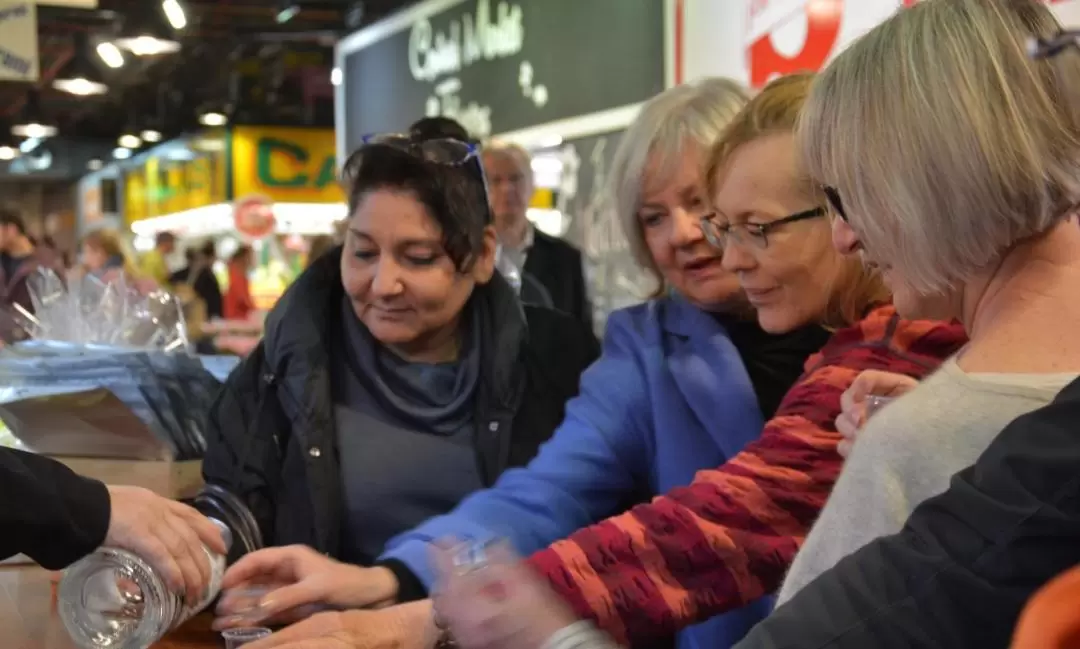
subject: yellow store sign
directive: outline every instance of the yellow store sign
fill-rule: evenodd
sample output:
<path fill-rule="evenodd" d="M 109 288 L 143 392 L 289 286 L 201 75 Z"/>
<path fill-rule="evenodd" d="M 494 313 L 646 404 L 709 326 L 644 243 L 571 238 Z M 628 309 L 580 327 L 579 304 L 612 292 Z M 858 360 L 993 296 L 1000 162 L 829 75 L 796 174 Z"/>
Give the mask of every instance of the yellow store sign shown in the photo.
<path fill-rule="evenodd" d="M 345 199 L 337 181 L 334 131 L 329 129 L 270 127 L 236 127 L 232 132 L 232 166 L 233 194 L 237 197 L 253 194 L 262 194 L 276 202 L 305 203 L 340 203 Z"/>

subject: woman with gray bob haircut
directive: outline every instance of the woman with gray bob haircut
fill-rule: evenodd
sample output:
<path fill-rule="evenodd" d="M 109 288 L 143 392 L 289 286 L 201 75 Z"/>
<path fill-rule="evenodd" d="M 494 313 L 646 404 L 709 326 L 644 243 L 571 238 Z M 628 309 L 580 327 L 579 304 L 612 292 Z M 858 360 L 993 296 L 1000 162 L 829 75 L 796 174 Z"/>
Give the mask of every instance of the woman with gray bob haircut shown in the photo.
<path fill-rule="evenodd" d="M 1017 610 L 1009 606 L 1022 575 L 998 581 L 998 588 L 973 586 L 1014 570 L 986 569 L 985 544 L 1003 544 L 991 563 L 1033 570 L 1041 563 L 1011 543 L 992 502 L 1001 493 L 978 499 L 978 507 L 951 506 L 950 477 L 974 463 L 1009 422 L 1048 403 L 1080 374 L 1080 300 L 1080 230 L 1076 222 L 1080 197 L 1080 53 L 1073 49 L 1047 61 L 1030 58 L 1027 43 L 1061 31 L 1050 9 L 1035 0 L 929 0 L 895 15 L 843 52 L 818 79 L 800 126 L 801 149 L 808 170 L 825 185 L 834 213 L 834 243 L 880 267 L 898 308 L 907 313 L 959 319 L 971 339 L 941 370 L 867 422 L 822 513 L 788 574 L 780 599 L 792 598 L 740 647 L 1005 646 Z M 887 377 L 875 377 L 864 392 L 896 390 Z M 969 606 L 945 601 L 945 593 L 982 598 Z M 945 491 L 925 509 L 917 505 Z"/>

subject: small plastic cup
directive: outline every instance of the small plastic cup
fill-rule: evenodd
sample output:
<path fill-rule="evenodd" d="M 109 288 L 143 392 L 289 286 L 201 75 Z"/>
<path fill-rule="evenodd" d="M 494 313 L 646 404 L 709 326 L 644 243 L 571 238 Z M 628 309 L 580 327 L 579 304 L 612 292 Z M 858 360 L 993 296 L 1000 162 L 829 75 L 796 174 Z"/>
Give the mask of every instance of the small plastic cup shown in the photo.
<path fill-rule="evenodd" d="M 891 397 L 872 395 L 867 397 L 866 404 L 866 420 L 870 419 L 875 413 L 889 403 L 895 400 L 895 397 Z"/>
<path fill-rule="evenodd" d="M 268 628 L 262 627 L 247 627 L 232 629 L 220 632 L 225 641 L 226 649 L 234 649 L 246 644 L 251 643 L 271 635 L 272 631 Z"/>
<path fill-rule="evenodd" d="M 223 594 L 222 604 L 227 601 L 231 616 L 243 620 L 249 624 L 257 624 L 265 618 L 261 605 L 261 599 L 274 589 L 264 586 L 252 586 L 247 588 L 230 590 Z"/>

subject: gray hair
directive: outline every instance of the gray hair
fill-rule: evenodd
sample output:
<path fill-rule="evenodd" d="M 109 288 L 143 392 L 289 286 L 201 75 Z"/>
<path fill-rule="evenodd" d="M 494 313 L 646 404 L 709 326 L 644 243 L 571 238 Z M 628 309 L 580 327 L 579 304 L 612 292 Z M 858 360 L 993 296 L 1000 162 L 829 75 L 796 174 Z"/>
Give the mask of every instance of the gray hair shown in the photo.
<path fill-rule="evenodd" d="M 638 213 L 641 202 L 641 192 L 646 169 L 651 166 L 663 175 L 671 175 L 678 166 L 688 144 L 699 146 L 704 157 L 729 123 L 749 100 L 748 92 L 739 84 L 729 79 L 712 78 L 668 89 L 646 102 L 638 115 L 622 136 L 614 156 L 610 179 L 609 194 L 635 261 L 658 280 L 662 280 L 646 244 Z"/>
<path fill-rule="evenodd" d="M 913 289 L 925 294 L 942 293 L 967 281 L 1002 258 L 1016 242 L 1045 233 L 1075 209 L 1080 192 L 1080 54 L 1072 49 L 1047 62 L 1030 59 L 1025 46 L 1031 36 L 1048 37 L 1061 29 L 1050 10 L 1036 0 L 933 0 L 902 10 L 854 43 L 820 74 L 801 117 L 799 141 L 805 167 L 814 178 L 837 189 L 851 223 L 872 259 L 895 269 Z"/>

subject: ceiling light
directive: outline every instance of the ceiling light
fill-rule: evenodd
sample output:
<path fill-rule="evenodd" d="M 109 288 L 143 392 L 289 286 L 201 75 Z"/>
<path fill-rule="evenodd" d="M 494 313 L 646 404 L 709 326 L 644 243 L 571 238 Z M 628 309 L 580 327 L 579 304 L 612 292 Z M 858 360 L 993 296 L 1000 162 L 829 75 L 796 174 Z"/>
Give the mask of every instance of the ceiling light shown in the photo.
<path fill-rule="evenodd" d="M 117 45 L 111 42 L 106 41 L 96 45 L 96 52 L 103 62 L 111 68 L 116 69 L 123 67 L 124 63 L 124 57 Z"/>
<path fill-rule="evenodd" d="M 177 30 L 185 28 L 187 24 L 187 19 L 183 8 L 180 4 L 178 0 L 164 0 L 162 3 L 162 8 L 168 21 L 173 28 Z"/>
<path fill-rule="evenodd" d="M 34 138 L 46 138 L 55 136 L 58 131 L 56 126 L 45 124 L 38 122 L 27 122 L 29 123 L 18 124 L 14 125 L 11 130 L 12 135 L 19 137 Z"/>
<path fill-rule="evenodd" d="M 162 141 L 162 134 L 158 131 L 150 129 L 142 131 L 140 135 L 141 139 L 145 142 L 150 143 L 156 143 Z"/>
<path fill-rule="evenodd" d="M 180 42 L 174 40 L 161 38 L 145 34 L 132 38 L 127 38 L 117 39 L 115 42 L 118 46 L 128 50 L 137 56 L 144 57 L 175 53 L 181 50 Z"/>
<path fill-rule="evenodd" d="M 92 171 L 96 171 L 102 169 L 104 165 L 103 161 L 95 158 L 88 161 L 87 168 Z"/>
<path fill-rule="evenodd" d="M 52 85 L 56 90 L 79 96 L 101 95 L 107 93 L 109 89 L 99 69 L 88 57 L 88 44 L 86 34 L 78 34 L 75 38 L 74 55 L 62 67 L 54 78 Z"/>
<path fill-rule="evenodd" d="M 0 146 L 0 160 L 7 161 L 12 160 L 16 158 L 20 155 L 20 151 L 14 147 L 8 146 Z"/>
<path fill-rule="evenodd" d="M 131 149 L 139 148 L 142 144 L 141 138 L 133 134 L 124 134 L 117 140 L 120 147 Z"/>
<path fill-rule="evenodd" d="M 123 147 L 119 147 L 113 150 L 113 158 L 120 160 L 124 160 L 130 158 L 132 155 L 132 150 L 128 148 Z"/>
<path fill-rule="evenodd" d="M 228 119 L 226 115 L 221 112 L 206 112 L 199 116 L 199 122 L 204 125 L 212 127 L 223 126 L 228 123 Z"/>
<path fill-rule="evenodd" d="M 56 79 L 52 82 L 52 86 L 57 90 L 79 96 L 101 95 L 108 92 L 108 87 L 103 83 L 93 81 L 85 77 L 76 77 L 74 78 L 60 78 Z"/>
<path fill-rule="evenodd" d="M 343 79 L 343 74 L 341 68 L 336 67 L 331 70 L 331 74 L 330 79 L 332 85 L 337 86 L 341 84 Z"/>
<path fill-rule="evenodd" d="M 283 24 L 288 22 L 300 12 L 301 8 L 297 3 L 285 0 L 282 5 L 281 9 L 277 14 L 276 19 L 279 24 Z"/>

